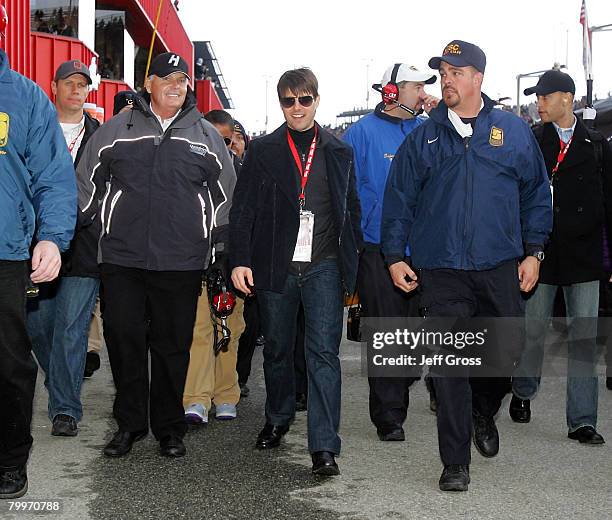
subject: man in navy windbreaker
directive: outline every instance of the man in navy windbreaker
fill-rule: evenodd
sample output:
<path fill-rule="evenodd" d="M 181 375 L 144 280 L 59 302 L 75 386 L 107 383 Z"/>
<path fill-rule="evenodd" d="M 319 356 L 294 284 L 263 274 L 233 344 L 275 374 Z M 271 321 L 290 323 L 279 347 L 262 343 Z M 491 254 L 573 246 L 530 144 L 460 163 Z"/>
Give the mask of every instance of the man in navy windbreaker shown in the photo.
<path fill-rule="evenodd" d="M 6 54 L 0 49 L 0 498 L 13 499 L 21 496 L 27 492 L 26 464 L 32 443 L 30 427 L 37 366 L 33 359 L 25 323 L 25 300 L 29 274 L 28 257 L 36 223 L 36 245 L 33 251 L 31 280 L 35 283 L 47 282 L 57 277 L 61 263 L 60 251 L 67 249 L 74 231 L 77 207 L 75 178 L 71 159 L 52 104 L 42 90 L 29 80 L 10 69 Z M 3 28 L 7 21 L 4 8 L 0 6 L 0 36 L 4 37 Z"/>
<path fill-rule="evenodd" d="M 356 182 L 362 210 L 361 225 L 365 238 L 364 249 L 360 256 L 357 283 L 363 317 L 387 317 L 418 316 L 418 299 L 415 293 L 407 294 L 394 286 L 380 250 L 380 227 L 385 186 L 393 157 L 407 136 L 427 119 L 401 108 L 400 103 L 416 112 L 430 109 L 437 103 L 437 99 L 425 93 L 424 86 L 436 82 L 436 76 L 418 71 L 415 67 L 401 63 L 396 63 L 388 68 L 384 74 L 379 88 L 383 90 L 382 101 L 376 107 L 373 113 L 367 115 L 351 126 L 344 135 L 344 139 L 354 150 Z M 371 420 L 376 427 L 379 438 L 383 441 L 404 441 L 405 435 L 402 426 L 406 418 L 409 399 L 409 387 L 417 378 L 369 377 L 369 407 Z M 397 94 L 396 98 L 388 93 Z"/>
<path fill-rule="evenodd" d="M 514 114 L 494 109 L 494 104 L 481 90 L 486 59 L 482 50 L 473 44 L 456 40 L 447 45 L 442 56 L 432 58 L 428 64 L 441 73 L 442 101 L 430 114 L 430 119 L 411 134 L 399 150 L 393 162 L 385 193 L 382 222 L 382 248 L 395 285 L 408 293 L 421 285 L 423 307 L 428 315 L 460 318 L 481 317 L 521 317 L 525 311 L 520 291 L 528 292 L 537 282 L 544 246 L 552 227 L 551 197 L 544 162 L 530 128 Z M 468 378 L 469 372 L 459 377 L 437 377 L 433 379 L 438 401 L 438 432 L 440 453 L 444 467 L 439 485 L 442 490 L 467 490 L 469 481 L 470 441 L 473 427 L 475 446 L 486 457 L 496 456 L 499 448 L 499 437 L 493 418 L 509 388 L 509 378 Z M 404 258 L 407 243 L 410 247 L 411 259 Z"/>

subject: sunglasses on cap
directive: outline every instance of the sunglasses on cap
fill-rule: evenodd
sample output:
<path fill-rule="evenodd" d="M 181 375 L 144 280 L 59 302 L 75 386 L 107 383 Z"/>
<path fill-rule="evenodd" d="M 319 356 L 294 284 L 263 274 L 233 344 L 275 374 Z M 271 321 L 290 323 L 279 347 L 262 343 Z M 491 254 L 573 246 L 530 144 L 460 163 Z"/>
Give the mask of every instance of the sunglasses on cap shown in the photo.
<path fill-rule="evenodd" d="M 300 105 L 304 107 L 310 107 L 314 101 L 314 97 L 310 95 L 306 96 L 301 96 L 297 97 L 293 96 L 289 97 L 283 97 L 279 98 L 280 104 L 285 108 L 290 108 L 294 106 L 296 99 Z"/>

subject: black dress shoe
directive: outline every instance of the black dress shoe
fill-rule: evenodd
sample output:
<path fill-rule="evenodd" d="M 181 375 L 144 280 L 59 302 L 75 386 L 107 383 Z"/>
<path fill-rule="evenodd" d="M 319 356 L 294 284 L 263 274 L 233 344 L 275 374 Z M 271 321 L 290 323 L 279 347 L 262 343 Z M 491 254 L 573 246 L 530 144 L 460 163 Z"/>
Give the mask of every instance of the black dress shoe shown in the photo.
<path fill-rule="evenodd" d="M 581 443 L 585 444 L 598 445 L 604 444 L 605 442 L 604 438 L 591 426 L 584 426 L 577 429 L 576 431 L 568 433 L 568 438 L 573 440 L 577 440 Z"/>
<path fill-rule="evenodd" d="M 99 355 L 95 352 L 87 352 L 85 365 L 84 372 L 84 378 L 90 378 L 96 370 L 100 369 L 100 359 Z"/>
<path fill-rule="evenodd" d="M 439 481 L 440 490 L 445 491 L 467 491 L 470 482 L 469 469 L 469 465 L 449 465 L 445 466 Z"/>
<path fill-rule="evenodd" d="M 68 415 L 64 414 L 57 414 L 53 419 L 51 435 L 56 436 L 67 436 L 72 437 L 77 435 L 78 431 L 76 420 L 72 417 Z"/>
<path fill-rule="evenodd" d="M 476 413 L 473 416 L 474 443 L 478 451 L 485 457 L 493 457 L 498 454 L 499 448 L 499 435 L 493 417 L 485 417 Z"/>
<path fill-rule="evenodd" d="M 325 451 L 321 451 L 312 453 L 312 460 L 313 464 L 312 469 L 312 474 L 327 476 L 335 476 L 340 474 L 338 466 L 336 462 L 334 453 Z"/>
<path fill-rule="evenodd" d="M 127 432 L 119 430 L 114 435 L 110 442 L 106 446 L 103 451 L 104 455 L 111 457 L 121 457 L 126 455 L 131 451 L 133 443 L 145 438 L 148 432 L 147 430 L 143 430 L 135 432 Z"/>
<path fill-rule="evenodd" d="M 181 438 L 175 435 L 170 435 L 163 437 L 160 441 L 160 450 L 162 455 L 167 457 L 176 458 L 183 457 L 186 453 L 186 449 L 183 442 Z"/>
<path fill-rule="evenodd" d="M 15 499 L 24 496 L 28 489 L 28 482 L 26 468 L 27 467 L 23 466 L 21 467 L 5 469 L 0 468 L 0 499 Z"/>
<path fill-rule="evenodd" d="M 296 411 L 300 412 L 302 411 L 306 411 L 307 409 L 307 395 L 304 393 L 297 393 L 296 396 Z"/>
<path fill-rule="evenodd" d="M 513 395 L 509 407 L 509 414 L 511 418 L 514 422 L 521 423 L 529 423 L 531 418 L 530 400 L 523 400 Z"/>
<path fill-rule="evenodd" d="M 389 426 L 384 426 L 377 428 L 377 432 L 378 436 L 381 441 L 405 441 L 405 434 L 403 428 L 399 425 L 391 425 Z"/>
<path fill-rule="evenodd" d="M 268 422 L 260 432 L 257 438 L 256 445 L 257 449 L 268 449 L 278 447 L 282 438 L 289 430 L 289 426 L 276 425 L 268 424 Z"/>

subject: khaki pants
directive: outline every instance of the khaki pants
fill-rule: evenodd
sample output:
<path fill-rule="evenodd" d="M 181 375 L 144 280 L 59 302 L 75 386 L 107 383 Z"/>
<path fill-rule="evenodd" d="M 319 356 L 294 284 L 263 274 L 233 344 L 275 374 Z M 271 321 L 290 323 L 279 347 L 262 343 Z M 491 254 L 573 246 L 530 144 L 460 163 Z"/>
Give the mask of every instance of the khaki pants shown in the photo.
<path fill-rule="evenodd" d="M 88 352 L 94 352 L 99 354 L 104 345 L 103 326 L 99 299 L 97 299 L 93 312 L 93 316 L 90 324 L 88 342 Z"/>
<path fill-rule="evenodd" d="M 210 410 L 212 402 L 218 405 L 223 404 L 237 404 L 240 397 L 240 391 L 236 369 L 238 341 L 245 327 L 243 316 L 244 300 L 237 298 L 235 308 L 227 320 L 227 325 L 231 332 L 231 338 L 227 352 L 221 352 L 215 357 L 213 349 L 213 329 L 206 289 L 198 299 L 197 314 L 190 354 L 190 359 L 183 400 L 184 407 L 194 404 L 200 404 Z"/>

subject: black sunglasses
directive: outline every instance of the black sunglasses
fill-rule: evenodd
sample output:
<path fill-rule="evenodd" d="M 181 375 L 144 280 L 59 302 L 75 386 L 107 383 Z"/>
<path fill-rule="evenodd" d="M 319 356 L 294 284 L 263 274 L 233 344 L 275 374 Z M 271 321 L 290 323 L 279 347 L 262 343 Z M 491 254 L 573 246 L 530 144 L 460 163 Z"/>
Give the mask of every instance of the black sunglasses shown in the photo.
<path fill-rule="evenodd" d="M 227 137 L 225 137 L 223 138 L 226 145 L 227 146 L 231 145 L 232 141 L 232 139 Z"/>
<path fill-rule="evenodd" d="M 290 108 L 294 106 L 296 99 L 302 107 L 310 107 L 314 101 L 314 97 L 310 95 L 306 96 L 294 97 L 283 97 L 279 98 L 281 105 L 285 108 Z"/>

